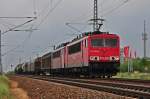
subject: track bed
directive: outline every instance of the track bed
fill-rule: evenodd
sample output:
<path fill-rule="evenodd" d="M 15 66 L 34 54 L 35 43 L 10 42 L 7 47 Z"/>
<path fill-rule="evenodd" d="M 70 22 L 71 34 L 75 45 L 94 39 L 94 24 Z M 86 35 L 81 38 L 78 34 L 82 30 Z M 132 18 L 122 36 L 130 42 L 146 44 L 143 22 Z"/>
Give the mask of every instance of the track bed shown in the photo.
<path fill-rule="evenodd" d="M 45 81 L 39 80 L 23 77 L 10 76 L 10 79 L 17 81 L 19 83 L 19 87 L 20 87 L 27 91 L 29 96 L 30 96 L 31 99 L 134 99 L 132 98 L 126 97 L 113 94 L 109 94 L 111 93 L 97 91 L 84 88 L 77 87 L 61 84 Z"/>

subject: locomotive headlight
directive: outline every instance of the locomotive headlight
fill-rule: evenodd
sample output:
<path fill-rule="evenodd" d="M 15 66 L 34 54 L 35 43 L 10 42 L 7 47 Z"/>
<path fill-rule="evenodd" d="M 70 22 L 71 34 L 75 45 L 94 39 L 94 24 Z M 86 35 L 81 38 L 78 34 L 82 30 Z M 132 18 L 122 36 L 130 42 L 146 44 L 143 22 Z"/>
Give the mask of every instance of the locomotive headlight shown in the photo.
<path fill-rule="evenodd" d="M 117 60 L 121 59 L 119 57 L 115 57 L 115 60 L 119 61 Z"/>
<path fill-rule="evenodd" d="M 120 58 L 116 56 L 111 56 L 110 59 L 112 61 L 118 61 Z"/>
<path fill-rule="evenodd" d="M 100 60 L 99 56 L 90 56 L 90 60 L 97 61 L 99 61 Z"/>

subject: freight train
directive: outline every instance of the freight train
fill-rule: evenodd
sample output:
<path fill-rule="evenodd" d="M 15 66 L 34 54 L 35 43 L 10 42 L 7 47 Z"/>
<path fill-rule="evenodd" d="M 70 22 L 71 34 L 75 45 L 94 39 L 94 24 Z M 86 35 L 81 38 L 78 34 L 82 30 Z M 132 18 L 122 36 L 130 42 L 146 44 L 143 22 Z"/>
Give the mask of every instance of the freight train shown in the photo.
<path fill-rule="evenodd" d="M 63 43 L 56 47 L 53 51 L 46 54 L 42 56 L 37 58 L 33 61 L 32 62 L 28 62 L 17 65 L 15 69 L 16 73 L 33 74 L 41 74 L 45 75 L 47 74 L 51 75 L 64 76 L 79 76 L 98 77 L 110 77 L 114 75 L 119 71 L 120 59 L 120 39 L 118 35 L 116 34 L 111 34 L 106 32 L 94 31 L 96 32 L 92 32 L 84 33 L 76 37 L 76 38 L 69 42 Z"/>

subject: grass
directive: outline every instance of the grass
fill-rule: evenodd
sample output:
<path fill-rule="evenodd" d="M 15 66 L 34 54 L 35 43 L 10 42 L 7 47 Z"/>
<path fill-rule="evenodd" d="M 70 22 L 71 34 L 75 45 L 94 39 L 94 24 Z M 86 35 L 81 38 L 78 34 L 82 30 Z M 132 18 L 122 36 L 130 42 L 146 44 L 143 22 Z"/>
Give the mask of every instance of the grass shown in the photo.
<path fill-rule="evenodd" d="M 9 86 L 9 80 L 6 76 L 2 75 L 0 75 L 0 99 L 12 99 L 12 96 L 10 95 Z"/>
<path fill-rule="evenodd" d="M 122 78 L 135 79 L 148 80 L 150 80 L 150 73 L 141 73 L 136 71 L 132 73 L 124 72 L 126 73 L 118 73 L 117 76 L 114 77 L 118 78 Z"/>

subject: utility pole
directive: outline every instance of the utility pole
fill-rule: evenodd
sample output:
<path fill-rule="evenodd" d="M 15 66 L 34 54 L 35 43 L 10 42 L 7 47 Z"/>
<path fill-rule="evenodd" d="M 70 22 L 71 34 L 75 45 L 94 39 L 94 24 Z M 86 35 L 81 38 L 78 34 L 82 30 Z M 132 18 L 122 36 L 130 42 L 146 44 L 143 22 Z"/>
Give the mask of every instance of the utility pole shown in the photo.
<path fill-rule="evenodd" d="M 1 48 L 1 29 L 0 31 L 0 74 L 3 74 L 2 61 Z"/>
<path fill-rule="evenodd" d="M 142 39 L 144 43 L 144 47 L 143 45 L 144 49 L 144 59 L 146 59 L 146 43 L 147 39 L 146 26 L 146 21 L 144 19 L 144 33 L 142 33 Z"/>

